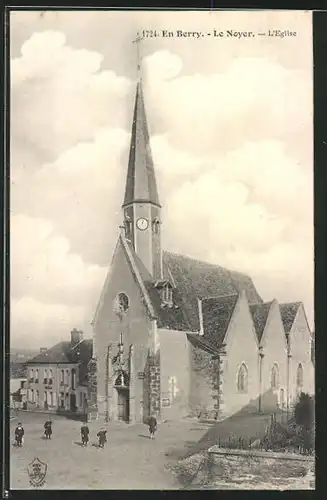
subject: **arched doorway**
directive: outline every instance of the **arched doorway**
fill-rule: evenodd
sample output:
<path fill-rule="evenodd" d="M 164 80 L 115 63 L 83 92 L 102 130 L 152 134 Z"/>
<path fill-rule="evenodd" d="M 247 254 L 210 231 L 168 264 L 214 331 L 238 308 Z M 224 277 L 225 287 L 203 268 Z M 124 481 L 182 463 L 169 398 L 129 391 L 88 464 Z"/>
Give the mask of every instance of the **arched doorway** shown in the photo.
<path fill-rule="evenodd" d="M 117 392 L 117 419 L 122 421 L 129 422 L 130 417 L 129 398 L 129 377 L 126 371 L 121 370 L 115 380 L 114 387 Z"/>

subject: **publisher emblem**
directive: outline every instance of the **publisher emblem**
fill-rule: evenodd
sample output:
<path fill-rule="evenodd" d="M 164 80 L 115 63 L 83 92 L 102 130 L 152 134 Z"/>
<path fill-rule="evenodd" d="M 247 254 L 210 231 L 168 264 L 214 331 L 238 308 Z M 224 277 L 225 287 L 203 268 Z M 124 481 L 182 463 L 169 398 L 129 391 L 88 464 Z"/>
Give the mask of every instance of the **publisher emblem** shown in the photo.
<path fill-rule="evenodd" d="M 30 484 L 35 487 L 39 487 L 44 485 L 45 481 L 45 477 L 47 472 L 47 464 L 41 462 L 38 458 L 34 458 L 32 462 L 28 465 L 27 469 L 29 477 Z"/>

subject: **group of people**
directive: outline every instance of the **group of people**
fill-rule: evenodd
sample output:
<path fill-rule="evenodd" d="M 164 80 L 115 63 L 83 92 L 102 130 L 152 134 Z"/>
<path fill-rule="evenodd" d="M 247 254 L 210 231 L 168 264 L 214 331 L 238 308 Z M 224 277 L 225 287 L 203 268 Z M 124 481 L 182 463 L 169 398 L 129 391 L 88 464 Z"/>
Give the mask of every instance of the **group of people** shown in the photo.
<path fill-rule="evenodd" d="M 21 447 L 23 443 L 24 433 L 24 429 L 20 421 L 15 429 L 15 441 L 17 447 Z M 89 435 L 90 433 L 88 425 L 86 423 L 82 423 L 80 432 L 81 434 L 81 438 L 82 446 L 87 446 L 89 439 Z M 150 434 L 150 438 L 153 439 L 157 428 L 157 421 L 155 416 L 151 416 L 148 421 L 149 432 Z M 101 429 L 97 434 L 99 446 L 100 448 L 104 448 L 104 446 L 107 441 L 106 435 L 107 431 L 105 428 L 101 428 Z M 44 425 L 44 434 L 47 439 L 51 439 L 52 433 L 52 420 L 47 420 Z"/>
<path fill-rule="evenodd" d="M 89 435 L 90 433 L 89 428 L 86 423 L 82 423 L 81 428 L 81 438 L 82 446 L 87 446 L 89 439 Z M 106 435 L 107 431 L 104 427 L 97 434 L 98 440 L 98 444 L 100 448 L 103 448 L 105 444 L 107 441 Z"/>

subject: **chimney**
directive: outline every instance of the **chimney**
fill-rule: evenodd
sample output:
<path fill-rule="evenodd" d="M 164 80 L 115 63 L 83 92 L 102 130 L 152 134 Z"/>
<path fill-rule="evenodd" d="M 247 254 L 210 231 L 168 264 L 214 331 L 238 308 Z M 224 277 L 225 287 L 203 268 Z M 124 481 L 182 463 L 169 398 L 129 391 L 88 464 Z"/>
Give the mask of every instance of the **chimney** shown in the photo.
<path fill-rule="evenodd" d="M 82 341 L 83 339 L 83 333 L 81 330 L 77 330 L 75 327 L 71 332 L 71 346 L 72 348 Z"/>
<path fill-rule="evenodd" d="M 40 350 L 41 355 L 42 354 L 46 354 L 48 350 L 46 347 L 41 347 Z"/>

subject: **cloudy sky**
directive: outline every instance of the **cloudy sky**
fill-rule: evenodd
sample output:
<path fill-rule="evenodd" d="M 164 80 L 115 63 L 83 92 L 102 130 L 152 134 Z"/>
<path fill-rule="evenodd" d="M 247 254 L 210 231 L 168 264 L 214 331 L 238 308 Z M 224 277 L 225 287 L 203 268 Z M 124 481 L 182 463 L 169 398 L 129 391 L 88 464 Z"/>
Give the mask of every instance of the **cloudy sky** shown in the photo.
<path fill-rule="evenodd" d="M 304 301 L 309 321 L 313 327 L 313 173 L 311 13 L 291 12 L 94 12 L 15 12 L 11 14 L 11 339 L 13 346 L 36 347 L 49 345 L 68 336 L 72 327 L 82 328 L 88 337 L 91 333 L 91 322 L 111 258 L 121 220 L 120 207 L 123 199 L 136 76 L 136 49 L 132 41 L 139 30 L 175 30 L 211 32 L 218 30 L 253 31 L 257 36 L 244 39 L 207 36 L 200 38 L 148 38 L 141 43 L 145 99 L 164 219 L 164 248 L 251 274 L 259 292 L 265 300 Z M 295 31 L 297 36 L 273 37 L 257 35 L 269 29 Z"/>

